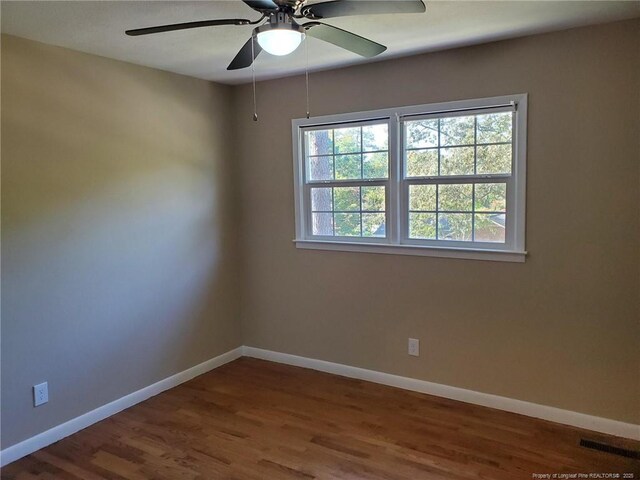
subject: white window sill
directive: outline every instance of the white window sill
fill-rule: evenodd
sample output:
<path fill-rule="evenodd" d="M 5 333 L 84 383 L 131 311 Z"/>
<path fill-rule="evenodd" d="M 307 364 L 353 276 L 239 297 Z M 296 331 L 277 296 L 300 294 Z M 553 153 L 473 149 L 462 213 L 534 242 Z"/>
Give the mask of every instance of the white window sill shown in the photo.
<path fill-rule="evenodd" d="M 370 243 L 362 243 L 338 241 L 294 240 L 297 248 L 306 249 L 356 252 L 369 253 L 407 255 L 452 258 L 523 263 L 527 255 L 527 251 L 495 250 L 484 249 L 420 246 L 412 245 L 397 245 Z"/>

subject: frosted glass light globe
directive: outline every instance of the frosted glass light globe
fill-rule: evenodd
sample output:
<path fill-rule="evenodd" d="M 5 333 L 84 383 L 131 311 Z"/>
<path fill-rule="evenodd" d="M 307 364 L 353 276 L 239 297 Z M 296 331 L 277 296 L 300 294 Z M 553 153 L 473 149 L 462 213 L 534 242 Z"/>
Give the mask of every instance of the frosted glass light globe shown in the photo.
<path fill-rule="evenodd" d="M 258 44 L 268 53 L 279 56 L 287 55 L 293 52 L 300 44 L 304 38 L 304 34 L 295 30 L 281 29 L 273 29 L 258 33 L 257 38 Z"/>

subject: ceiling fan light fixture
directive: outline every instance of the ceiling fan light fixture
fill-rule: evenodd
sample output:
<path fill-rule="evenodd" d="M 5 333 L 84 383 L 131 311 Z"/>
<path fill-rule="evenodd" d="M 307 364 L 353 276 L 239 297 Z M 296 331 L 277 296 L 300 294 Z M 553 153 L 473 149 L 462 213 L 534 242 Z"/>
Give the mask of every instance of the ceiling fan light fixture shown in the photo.
<path fill-rule="evenodd" d="M 321 19 L 355 15 L 408 13 L 421 13 L 425 11 L 424 0 L 381 0 L 377 1 L 333 0 L 242 0 L 248 7 L 262 15 L 256 20 L 242 19 L 238 18 L 202 20 L 132 29 L 124 31 L 130 37 L 206 27 L 230 25 L 258 25 L 253 31 L 251 36 L 242 47 L 228 66 L 226 70 L 236 70 L 252 66 L 262 50 L 273 55 L 282 56 L 293 53 L 304 40 L 306 35 L 332 44 L 368 59 L 386 51 L 385 46 L 351 32 L 317 21 Z M 296 19 L 313 20 L 299 25 Z"/>
<path fill-rule="evenodd" d="M 257 35 L 258 44 L 268 53 L 279 56 L 287 55 L 296 50 L 304 38 L 304 33 L 298 30 L 290 29 L 275 28 L 259 32 Z"/>

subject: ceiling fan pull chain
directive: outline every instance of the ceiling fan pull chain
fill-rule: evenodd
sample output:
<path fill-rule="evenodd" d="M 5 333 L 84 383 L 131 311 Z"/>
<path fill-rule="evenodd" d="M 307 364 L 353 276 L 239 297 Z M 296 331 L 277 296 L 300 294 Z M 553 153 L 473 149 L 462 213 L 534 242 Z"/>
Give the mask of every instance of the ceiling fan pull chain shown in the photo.
<path fill-rule="evenodd" d="M 305 45 L 306 65 L 305 75 L 306 79 L 306 118 L 308 119 L 310 118 L 309 95 L 309 75 L 308 52 L 308 41 L 304 41 Z"/>
<path fill-rule="evenodd" d="M 257 110 L 256 91 L 255 67 L 255 55 L 254 46 L 256 38 L 254 33 L 252 33 L 251 49 L 252 51 L 252 64 L 251 62 L 252 69 L 252 73 L 253 95 L 253 111 L 254 109 L 253 117 L 253 121 L 257 122 L 258 120 Z"/>

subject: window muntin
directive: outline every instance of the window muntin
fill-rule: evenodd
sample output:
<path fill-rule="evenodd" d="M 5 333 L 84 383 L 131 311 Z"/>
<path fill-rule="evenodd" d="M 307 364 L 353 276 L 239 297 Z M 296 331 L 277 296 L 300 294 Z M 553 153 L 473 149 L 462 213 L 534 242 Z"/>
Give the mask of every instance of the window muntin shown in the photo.
<path fill-rule="evenodd" d="M 297 240 L 304 242 L 317 240 L 339 245 L 342 241 L 347 245 L 368 244 L 386 246 L 388 251 L 367 247 L 362 250 L 389 253 L 395 248 L 400 253 L 418 252 L 406 247 L 425 247 L 425 254 L 432 248 L 519 254 L 503 257 L 524 259 L 524 204 L 526 136 L 526 95 L 512 96 L 391 109 L 380 111 L 331 116 L 308 120 L 294 120 L 294 141 L 300 182 L 297 187 Z M 477 258 L 466 253 L 463 258 Z"/>
<path fill-rule="evenodd" d="M 404 232 L 407 242 L 463 242 L 473 244 L 507 244 L 507 192 L 510 188 L 513 166 L 513 111 L 498 108 L 493 111 L 485 111 L 471 114 L 459 112 L 441 113 L 434 117 L 424 116 L 417 118 L 409 117 L 402 120 L 403 138 L 404 181 L 406 185 L 408 212 L 408 228 Z"/>
<path fill-rule="evenodd" d="M 315 237 L 346 237 L 364 239 L 387 239 L 387 199 L 389 172 L 389 121 L 379 121 L 304 130 L 303 138 L 305 157 L 305 186 L 308 196 L 310 208 L 310 220 L 307 235 Z"/>
<path fill-rule="evenodd" d="M 304 135 L 306 166 L 306 182 L 340 180 L 377 179 L 386 179 L 389 175 L 388 122 L 354 126 L 336 126 L 332 128 L 305 130 Z"/>
<path fill-rule="evenodd" d="M 409 184 L 409 227 L 408 238 L 415 239 L 453 241 L 505 243 L 506 209 L 506 183 L 447 183 L 443 184 Z"/>
<path fill-rule="evenodd" d="M 509 111 L 500 111 L 493 113 L 486 113 L 471 115 L 451 113 L 449 117 L 409 119 L 403 121 L 404 135 L 404 161 L 406 178 L 503 174 L 510 174 L 512 170 L 513 130 L 513 113 Z"/>
<path fill-rule="evenodd" d="M 334 187 L 314 187 L 310 189 L 311 199 L 312 235 L 324 236 L 386 237 L 386 190 L 385 186 L 336 186 Z"/>

